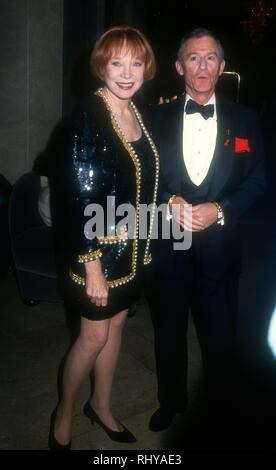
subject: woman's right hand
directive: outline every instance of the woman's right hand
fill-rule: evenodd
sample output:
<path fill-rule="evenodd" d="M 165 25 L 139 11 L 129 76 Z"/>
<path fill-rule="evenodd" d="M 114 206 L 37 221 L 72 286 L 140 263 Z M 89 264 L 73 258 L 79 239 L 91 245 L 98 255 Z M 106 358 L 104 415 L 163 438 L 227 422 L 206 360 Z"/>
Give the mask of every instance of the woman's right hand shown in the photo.
<path fill-rule="evenodd" d="M 92 303 L 94 303 L 98 306 L 103 306 L 103 307 L 107 306 L 108 300 L 108 290 L 109 288 L 105 277 L 102 272 L 100 260 L 96 258 L 96 260 L 85 263 L 86 277 L 86 293 Z"/>

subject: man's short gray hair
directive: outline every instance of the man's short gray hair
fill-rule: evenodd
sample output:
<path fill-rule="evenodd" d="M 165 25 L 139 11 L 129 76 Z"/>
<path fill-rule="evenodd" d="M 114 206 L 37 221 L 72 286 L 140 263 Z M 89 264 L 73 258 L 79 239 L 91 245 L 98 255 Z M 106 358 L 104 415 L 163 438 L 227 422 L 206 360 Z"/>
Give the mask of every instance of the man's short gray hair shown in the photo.
<path fill-rule="evenodd" d="M 179 62 L 182 62 L 183 52 L 188 40 L 196 38 L 200 38 L 204 36 L 208 36 L 212 38 L 216 42 L 219 49 L 220 57 L 220 61 L 221 63 L 224 59 L 224 50 L 219 40 L 210 30 L 203 28 L 197 28 L 185 34 L 180 43 L 179 49 L 177 54 L 177 58 Z"/>

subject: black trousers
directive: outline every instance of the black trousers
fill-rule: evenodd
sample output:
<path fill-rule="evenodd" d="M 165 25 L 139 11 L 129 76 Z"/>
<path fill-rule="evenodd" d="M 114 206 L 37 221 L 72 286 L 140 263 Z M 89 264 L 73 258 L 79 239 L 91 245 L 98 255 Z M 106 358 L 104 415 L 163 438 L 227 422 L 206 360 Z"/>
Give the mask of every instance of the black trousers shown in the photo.
<path fill-rule="evenodd" d="M 145 291 L 150 308 L 154 328 L 155 340 L 155 351 L 158 386 L 158 398 L 161 406 L 165 406 L 175 411 L 181 411 L 185 409 L 187 402 L 187 367 L 188 363 L 187 342 L 188 314 L 192 312 L 201 350 L 205 376 L 205 383 L 207 395 L 215 400 L 226 400 L 231 392 L 235 337 L 235 333 L 238 305 L 238 278 L 237 274 L 226 273 L 222 278 L 214 279 L 202 274 L 191 252 L 191 256 L 186 256 L 181 276 L 167 278 L 157 273 L 146 286 Z"/>

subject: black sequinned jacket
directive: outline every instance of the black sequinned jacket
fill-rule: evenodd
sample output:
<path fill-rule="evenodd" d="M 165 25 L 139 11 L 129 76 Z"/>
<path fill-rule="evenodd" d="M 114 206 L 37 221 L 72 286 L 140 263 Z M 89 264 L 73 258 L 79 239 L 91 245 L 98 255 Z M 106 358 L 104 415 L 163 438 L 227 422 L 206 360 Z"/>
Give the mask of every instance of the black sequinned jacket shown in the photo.
<path fill-rule="evenodd" d="M 73 113 L 65 141 L 62 162 L 62 173 L 61 190 L 63 194 L 67 211 L 66 220 L 66 230 L 69 235 L 71 256 L 71 279 L 80 284 L 85 284 L 85 276 L 84 263 L 94 259 L 100 258 L 103 272 L 108 282 L 109 287 L 115 287 L 134 279 L 136 272 L 137 252 L 139 241 L 138 233 L 140 176 L 139 159 L 124 136 L 108 103 L 100 92 L 96 92 L 92 97 L 88 105 L 82 106 Z M 120 204 L 130 204 L 134 209 L 134 236 L 130 238 L 128 232 L 128 225 L 121 225 L 120 230 L 116 230 L 117 223 L 122 220 L 122 216 L 113 216 Z M 152 157 L 155 161 L 155 172 L 152 176 L 153 180 L 152 202 L 155 203 L 158 183 L 159 165 L 159 158 L 156 148 L 149 135 L 135 106 L 133 107 L 144 133 L 147 137 L 152 147 Z M 150 229 L 149 229 L 143 257 L 144 264 L 148 264 L 151 260 L 150 247 Z M 97 231 L 97 236 L 93 236 L 93 231 Z"/>

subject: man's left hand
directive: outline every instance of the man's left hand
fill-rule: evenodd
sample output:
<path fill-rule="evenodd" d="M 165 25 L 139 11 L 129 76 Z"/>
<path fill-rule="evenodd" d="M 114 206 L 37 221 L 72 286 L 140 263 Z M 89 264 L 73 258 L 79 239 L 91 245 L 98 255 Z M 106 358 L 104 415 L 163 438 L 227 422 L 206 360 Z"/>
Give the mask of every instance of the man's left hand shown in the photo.
<path fill-rule="evenodd" d="M 210 226 L 217 221 L 217 209 L 214 203 L 204 203 L 202 204 L 196 205 L 192 207 L 192 216 L 194 221 L 197 222 L 201 223 L 203 226 L 202 230 L 204 230 Z"/>

